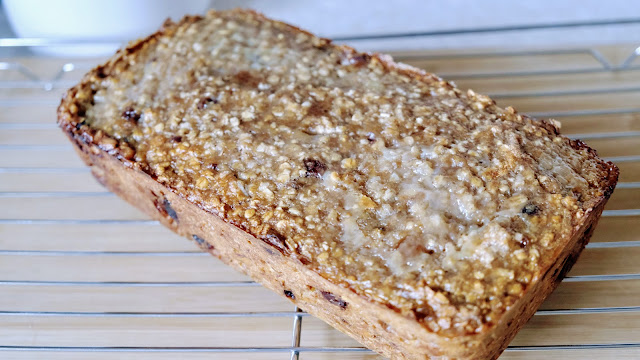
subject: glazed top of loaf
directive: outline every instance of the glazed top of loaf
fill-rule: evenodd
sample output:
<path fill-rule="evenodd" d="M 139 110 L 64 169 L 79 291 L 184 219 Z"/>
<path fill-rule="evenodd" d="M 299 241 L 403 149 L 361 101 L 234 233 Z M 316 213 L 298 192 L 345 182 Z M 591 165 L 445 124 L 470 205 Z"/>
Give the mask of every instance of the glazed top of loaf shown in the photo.
<path fill-rule="evenodd" d="M 572 237 L 592 207 L 612 192 L 618 169 L 600 159 L 585 145 L 558 135 L 557 123 L 529 118 L 510 108 L 500 108 L 488 97 L 459 89 L 435 76 L 409 66 L 393 63 L 389 57 L 359 53 L 250 11 L 209 12 L 205 17 L 187 17 L 177 24 L 168 22 L 161 31 L 119 52 L 111 61 L 89 73 L 78 87 L 68 110 L 75 130 L 128 165 L 141 170 L 189 201 L 258 237 L 333 282 L 417 320 L 431 331 L 450 336 L 482 332 L 491 326 L 541 275 L 540 271 Z"/>

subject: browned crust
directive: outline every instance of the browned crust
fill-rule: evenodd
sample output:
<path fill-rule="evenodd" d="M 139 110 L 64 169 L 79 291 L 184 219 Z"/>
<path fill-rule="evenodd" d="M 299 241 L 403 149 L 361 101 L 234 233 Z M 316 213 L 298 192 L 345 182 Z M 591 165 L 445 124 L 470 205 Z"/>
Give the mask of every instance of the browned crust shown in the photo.
<path fill-rule="evenodd" d="M 129 57 L 136 57 L 137 53 L 145 48 L 162 36 L 171 36 L 178 28 L 192 24 L 202 19 L 202 16 L 186 16 L 176 23 L 167 18 L 161 29 L 145 38 L 132 42 L 125 48 L 118 51 L 114 57 L 105 64 L 98 66 L 85 75 L 79 84 L 69 90 L 64 96 L 58 109 L 58 123 L 60 127 L 77 135 L 80 130 L 84 133 L 91 133 L 93 129 L 87 128 L 73 130 L 79 116 L 69 117 L 64 113 L 79 114 L 69 111 L 74 98 L 81 88 L 89 85 L 92 79 L 110 76 L 112 69 L 119 63 L 125 63 Z M 451 89 L 455 88 L 452 84 L 435 75 L 418 68 L 395 62 L 390 55 L 376 53 L 360 52 L 347 45 L 334 45 L 330 39 L 320 38 L 326 46 L 334 46 L 342 50 L 344 54 L 344 61 L 352 63 L 356 61 L 365 64 L 373 59 L 379 62 L 389 71 L 395 71 L 415 78 L 425 82 L 438 82 Z M 572 140 L 562 135 L 559 128 L 550 120 L 530 118 L 536 121 L 551 134 L 562 136 L 575 150 L 586 150 L 591 158 L 596 159 L 602 168 L 609 175 L 601 182 L 601 188 L 605 190 L 604 196 L 608 199 L 615 188 L 618 178 L 619 170 L 615 164 L 599 158 L 595 149 L 591 148 L 585 143 L 578 139 Z M 260 20 L 273 21 L 280 26 L 293 32 L 300 32 L 311 36 L 315 36 L 304 30 L 286 23 L 268 19 L 262 14 L 252 10 L 244 9 L 236 9 L 236 11 L 248 13 Z M 76 106 L 81 105 L 76 102 Z"/>
<path fill-rule="evenodd" d="M 81 96 L 98 79 L 110 76 L 116 67 L 126 63 L 150 47 L 161 37 L 170 37 L 178 29 L 203 19 L 197 16 L 187 16 L 177 23 L 167 21 L 159 31 L 144 39 L 131 43 L 105 64 L 97 67 L 88 73 L 79 84 L 65 94 L 58 109 L 58 124 L 75 145 L 81 157 L 92 169 L 93 174 L 112 191 L 180 234 L 198 240 L 201 246 L 233 267 L 250 275 L 265 286 L 282 294 L 284 290 L 298 294 L 292 301 L 369 347 L 391 358 L 422 359 L 430 358 L 496 359 L 523 324 L 525 324 L 545 298 L 550 294 L 573 264 L 588 241 L 599 217 L 617 182 L 619 171 L 614 164 L 598 158 L 596 152 L 581 141 L 564 138 L 574 149 L 587 152 L 608 175 L 600 184 L 602 195 L 591 202 L 581 222 L 575 226 L 572 237 L 541 265 L 538 279 L 533 281 L 524 294 L 500 319 L 493 327 L 487 327 L 482 333 L 451 338 L 429 331 L 418 322 L 404 317 L 387 307 L 370 301 L 319 276 L 299 261 L 263 245 L 248 233 L 190 202 L 157 183 L 140 164 L 133 162 L 127 154 L 127 144 L 122 142 L 113 148 L 105 148 L 96 138 L 96 131 L 80 121 L 84 113 Z M 425 82 L 437 82 L 452 89 L 453 85 L 425 71 L 395 62 L 387 55 L 356 52 L 352 47 L 331 45 L 331 40 L 321 39 L 325 46 L 335 46 L 344 53 L 343 61 L 351 64 L 378 60 L 387 70 L 404 74 Z M 169 200 L 181 221 L 176 221 L 157 205 L 160 198 Z M 550 120 L 535 120 L 551 134 L 559 135 L 559 130 Z M 292 32 L 310 33 L 281 22 L 276 23 Z M 250 10 L 234 10 L 250 14 L 260 20 L 268 20 L 262 15 Z M 241 256 L 245 251 L 250 256 Z"/>
<path fill-rule="evenodd" d="M 257 281 L 280 294 L 315 316 L 320 318 L 374 350 L 388 357 L 402 359 L 454 358 L 459 359 L 496 359 L 523 325 L 527 322 L 547 296 L 552 292 L 577 259 L 590 237 L 604 206 L 604 200 L 586 216 L 584 224 L 575 229 L 575 234 L 558 255 L 556 259 L 539 280 L 531 286 L 517 304 L 504 314 L 494 329 L 478 335 L 463 336 L 452 339 L 430 332 L 418 322 L 406 318 L 386 307 L 372 302 L 324 279 L 309 269 L 238 228 L 226 223 L 215 215 L 208 213 L 159 184 L 143 171 L 124 166 L 122 162 L 94 144 L 89 144 L 67 133 L 84 162 L 91 167 L 93 175 L 109 189 L 179 234 L 196 241 L 202 248 L 238 270 L 248 274 Z M 175 219 L 166 209 L 165 200 L 176 215 Z"/>

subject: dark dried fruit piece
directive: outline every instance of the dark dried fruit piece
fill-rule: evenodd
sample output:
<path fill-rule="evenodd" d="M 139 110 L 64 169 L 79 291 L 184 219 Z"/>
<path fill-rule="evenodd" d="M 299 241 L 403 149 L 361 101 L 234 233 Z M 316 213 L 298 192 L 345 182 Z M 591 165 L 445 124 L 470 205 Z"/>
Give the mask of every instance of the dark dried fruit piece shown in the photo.
<path fill-rule="evenodd" d="M 329 292 L 325 291 L 321 291 L 322 294 L 324 298 L 330 302 L 331 304 L 336 305 L 343 309 L 346 309 L 348 303 L 343 300 L 335 295 Z"/>
<path fill-rule="evenodd" d="M 167 215 L 176 221 L 178 221 L 178 216 L 176 212 L 171 206 L 170 202 L 165 198 L 164 200 L 163 198 L 162 204 Z"/>
<path fill-rule="evenodd" d="M 524 237 L 518 243 L 521 248 L 526 248 L 529 244 L 530 240 L 528 238 Z"/>
<path fill-rule="evenodd" d="M 96 75 L 99 79 L 103 79 L 107 77 L 107 75 L 104 70 L 104 68 L 102 65 L 95 70 Z"/>
<path fill-rule="evenodd" d="M 308 159 L 304 159 L 304 164 L 306 171 L 306 176 L 309 177 L 315 177 L 319 178 L 323 175 L 326 170 L 326 164 L 318 160 L 307 158 Z"/>
<path fill-rule="evenodd" d="M 522 213 L 529 215 L 534 215 L 538 213 L 540 211 L 539 207 L 534 204 L 528 204 L 524 206 L 522 210 Z"/>
<path fill-rule="evenodd" d="M 367 135 L 367 140 L 371 143 L 375 142 L 376 141 L 376 137 L 374 133 L 370 132 Z"/>
<path fill-rule="evenodd" d="M 207 250 L 211 250 L 215 248 L 207 242 L 207 241 L 195 234 L 192 234 L 192 237 L 201 248 Z"/>
<path fill-rule="evenodd" d="M 371 59 L 371 55 L 365 53 L 361 53 L 352 57 L 348 60 L 350 64 L 355 66 L 358 67 L 368 64 Z"/>
<path fill-rule="evenodd" d="M 197 245 L 203 246 L 206 242 L 206 241 L 197 235 L 193 234 L 192 233 L 192 238 L 199 244 Z"/>
<path fill-rule="evenodd" d="M 165 198 L 163 194 L 158 195 L 153 191 L 150 193 L 155 197 L 153 202 L 156 208 L 160 213 L 163 217 L 171 219 L 177 223 L 179 219 L 177 213 L 172 207 L 170 202 Z"/>
<path fill-rule="evenodd" d="M 285 241 L 285 238 L 280 234 L 273 230 L 266 234 L 258 236 L 262 241 L 275 248 L 283 254 L 289 253 L 289 249 Z"/>
<path fill-rule="evenodd" d="M 131 107 L 130 107 L 124 111 L 121 115 L 123 119 L 137 123 L 139 120 L 141 116 L 140 114 L 136 112 L 136 110 Z"/>
<path fill-rule="evenodd" d="M 294 300 L 295 300 L 295 296 L 292 291 L 288 290 L 284 290 L 283 292 L 286 297 L 291 299 Z"/>
<path fill-rule="evenodd" d="M 87 124 L 86 119 L 83 119 L 82 121 L 75 124 L 75 126 L 76 130 L 80 130 L 82 126 Z"/>
<path fill-rule="evenodd" d="M 215 99 L 210 97 L 205 97 L 200 99 L 197 105 L 197 108 L 200 110 L 206 109 L 208 107 L 209 103 L 213 103 L 216 104 L 219 102 Z"/>

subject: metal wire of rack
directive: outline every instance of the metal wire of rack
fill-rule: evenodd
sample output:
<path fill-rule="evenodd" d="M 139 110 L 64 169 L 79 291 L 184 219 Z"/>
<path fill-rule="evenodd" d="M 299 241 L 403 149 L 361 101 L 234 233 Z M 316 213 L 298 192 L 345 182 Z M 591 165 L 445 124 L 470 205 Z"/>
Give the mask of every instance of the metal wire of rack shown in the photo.
<path fill-rule="evenodd" d="M 300 359 L 310 354 L 327 354 L 331 356 L 358 356 L 369 359 L 374 353 L 360 346 L 300 345 L 304 332 L 303 319 L 311 317 L 297 308 L 287 311 L 217 311 L 195 312 L 160 311 L 155 312 L 135 311 L 38 311 L 6 310 L 1 307 L 8 302 L 0 300 L 0 316 L 46 317 L 105 318 L 126 321 L 137 318 L 192 319 L 245 319 L 260 318 L 292 320 L 291 346 L 255 346 L 248 344 L 241 346 L 91 346 L 20 344 L 13 338 L 0 339 L 0 358 L 3 352 L 66 353 L 165 353 L 178 355 L 190 353 L 233 354 L 265 354 L 280 358 Z M 587 56 L 595 62 L 594 66 L 545 69 L 439 73 L 445 78 L 460 81 L 471 81 L 475 79 L 528 78 L 602 73 L 623 75 L 640 69 L 635 62 L 640 55 L 639 46 L 618 63 L 613 63 L 597 49 L 562 49 L 463 53 L 457 54 L 429 54 L 407 53 L 395 56 L 401 61 L 410 62 L 488 58 L 523 58 L 541 56 Z M 7 59 L 0 64 L 0 108 L 54 107 L 58 102 L 49 96 L 42 96 L 71 86 L 75 81 L 67 79 L 67 75 L 81 73 L 92 67 L 92 63 L 81 61 L 63 63 L 50 77 L 45 77 L 22 59 Z M 158 282 L 145 280 L 119 281 L 101 281 L 62 279 L 25 280 L 5 277 L 6 268 L 0 264 L 0 293 L 11 286 L 26 285 L 36 287 L 35 296 L 38 287 L 135 288 L 174 288 L 203 287 L 213 290 L 217 288 L 250 288 L 260 286 L 250 280 L 216 281 L 203 280 Z M 0 256 L 40 256 L 69 258 L 86 256 L 115 257 L 178 257 L 196 258 L 209 256 L 194 249 L 159 251 L 122 249 L 100 250 L 86 250 L 24 249 L 13 247 L 0 249 Z M 123 226 L 135 225 L 158 227 L 158 222 L 127 215 L 111 218 L 112 212 L 101 218 L 30 218 L 19 211 L 14 218 L 10 211 L 0 211 L 0 226 L 17 225 L 31 227 L 50 225 L 73 227 L 90 225 Z M 558 90 L 541 89 L 518 91 L 489 91 L 490 95 L 502 99 L 603 95 L 640 92 L 640 85 L 623 87 L 615 86 Z M 91 198 L 113 198 L 112 194 L 101 190 L 77 191 L 70 186 L 54 190 L 16 190 L 0 182 L 0 202 L 7 200 L 14 204 L 31 199 L 67 199 L 79 196 Z M 516 345 L 508 347 L 507 353 L 621 349 L 640 349 L 640 341 L 628 339 L 620 342 Z M 86 168 L 67 166 L 47 166 L 45 162 L 25 166 L 0 160 L 0 174 L 40 176 L 89 173 Z M 635 106 L 544 111 L 528 111 L 532 116 L 580 119 L 594 116 L 640 114 L 640 108 Z M 560 315 L 611 314 L 640 313 L 640 300 L 634 304 L 622 306 L 602 306 L 546 309 L 537 312 L 536 317 Z M 17 151 L 55 152 L 68 150 L 67 144 L 39 144 L 37 139 L 22 142 L 7 135 L 0 137 L 0 153 L 11 154 Z M 630 280 L 640 280 L 640 271 L 627 273 L 608 273 L 571 275 L 565 279 L 564 283 L 606 282 Z M 571 136 L 589 140 L 633 139 L 638 141 L 633 146 L 640 144 L 640 130 L 577 132 Z M 53 121 L 25 122 L 3 119 L 0 114 L 0 131 L 39 131 L 56 130 Z M 621 240 L 591 242 L 588 249 L 640 249 L 640 238 L 632 234 Z M 640 224 L 640 204 L 623 208 L 606 209 L 603 218 L 630 218 L 630 224 Z M 61 43 L 35 39 L 0 39 L 0 47 L 48 46 Z M 640 151 L 629 154 L 614 154 L 606 158 L 620 164 L 640 163 Z M 617 189 L 640 189 L 640 177 L 623 180 Z M 636 324 L 633 334 L 640 332 L 640 324 Z M 7 336 L 9 330 L 1 333 Z"/>

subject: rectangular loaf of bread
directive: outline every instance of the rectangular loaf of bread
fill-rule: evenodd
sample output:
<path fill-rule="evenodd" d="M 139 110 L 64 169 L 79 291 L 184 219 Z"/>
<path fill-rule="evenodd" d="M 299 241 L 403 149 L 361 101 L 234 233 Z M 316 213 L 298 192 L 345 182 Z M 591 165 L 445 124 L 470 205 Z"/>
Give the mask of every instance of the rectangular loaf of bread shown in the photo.
<path fill-rule="evenodd" d="M 618 170 L 584 144 L 558 134 L 558 122 L 534 119 L 497 105 L 489 97 L 460 89 L 430 73 L 395 62 L 386 55 L 361 53 L 248 10 L 232 10 L 166 23 L 160 31 L 123 49 L 66 93 L 58 110 L 58 122 L 96 178 L 109 189 L 176 232 L 196 241 L 205 250 L 380 354 L 396 359 L 496 359 L 572 266 L 588 240 L 617 181 Z"/>

